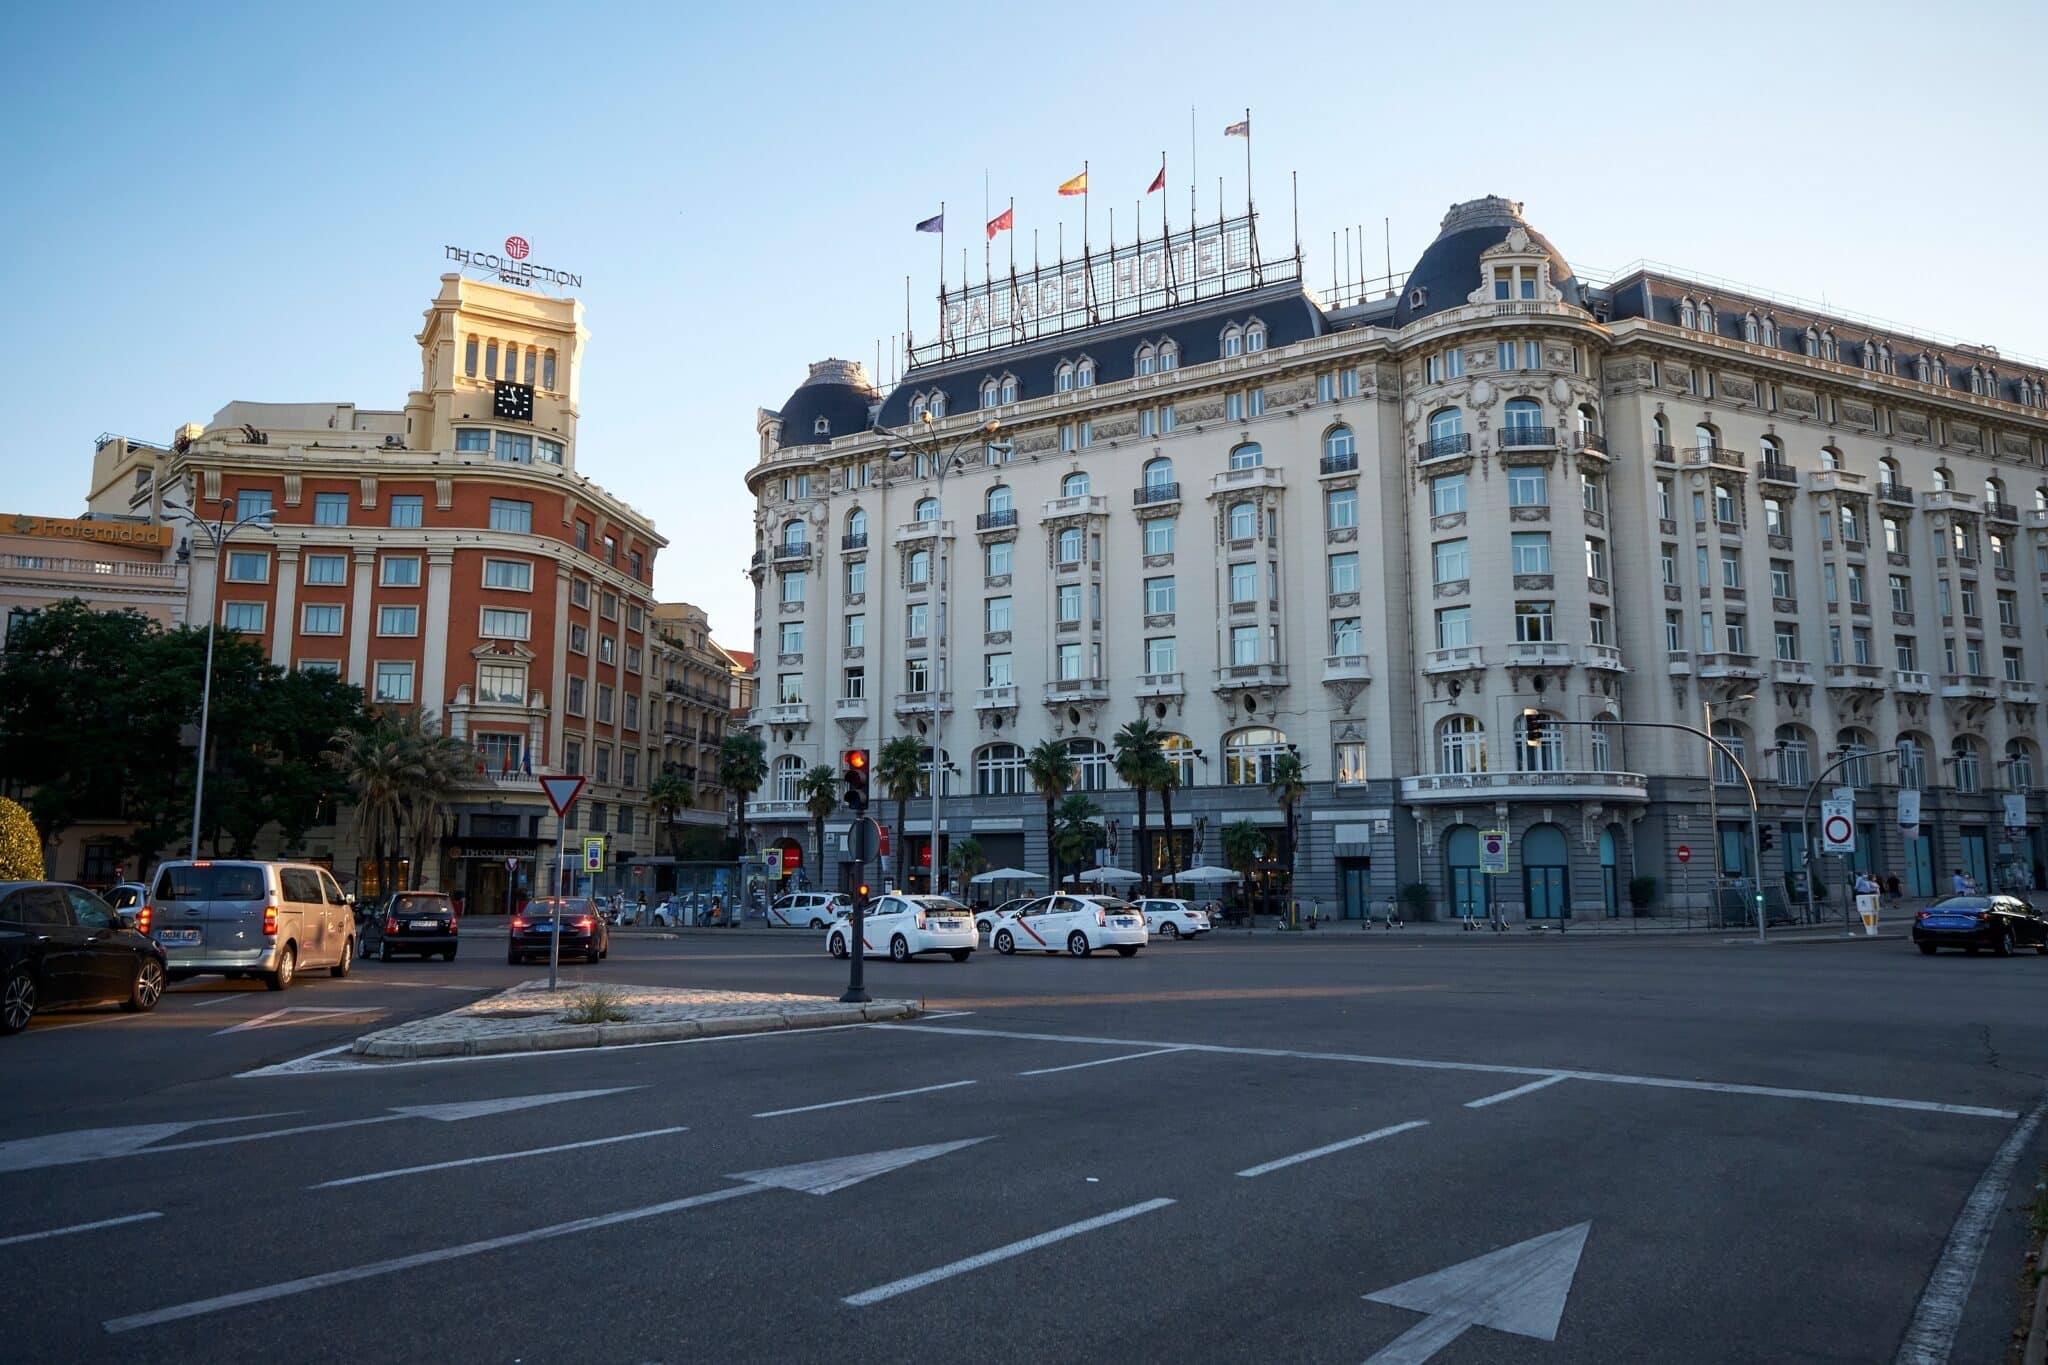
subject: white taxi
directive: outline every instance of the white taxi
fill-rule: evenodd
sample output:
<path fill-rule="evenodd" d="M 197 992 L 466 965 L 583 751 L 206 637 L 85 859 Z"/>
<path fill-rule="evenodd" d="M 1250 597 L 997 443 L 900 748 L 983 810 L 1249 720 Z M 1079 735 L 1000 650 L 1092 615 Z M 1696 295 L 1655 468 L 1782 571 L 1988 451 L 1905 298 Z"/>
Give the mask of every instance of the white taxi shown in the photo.
<path fill-rule="evenodd" d="M 906 962 L 920 954 L 945 953 L 958 963 L 967 961 L 979 942 L 971 910 L 948 897 L 889 893 L 873 900 L 863 916 L 862 939 L 865 953 L 876 954 L 885 951 L 893 961 Z M 845 958 L 850 954 L 853 921 L 850 915 L 835 922 L 827 932 L 827 950 L 834 958 Z"/>
<path fill-rule="evenodd" d="M 1171 939 L 1198 937 L 1209 932 L 1212 927 L 1208 913 L 1191 907 L 1186 900 L 1170 898 L 1143 898 L 1136 902 L 1136 907 L 1143 915 L 1149 932 Z"/>
<path fill-rule="evenodd" d="M 982 911 L 977 918 L 977 928 L 983 933 L 990 933 L 998 923 L 1011 918 L 1023 908 L 1032 902 L 1032 898 L 1026 897 L 1013 899 L 1005 902 L 990 911 Z"/>
<path fill-rule="evenodd" d="M 1149 941 L 1145 917 L 1132 906 L 1111 896 L 1058 894 L 1035 899 L 995 927 L 992 946 L 1005 955 L 1019 951 L 1057 953 L 1062 951 L 1084 958 L 1097 949 L 1112 948 L 1122 957 L 1131 957 Z"/>

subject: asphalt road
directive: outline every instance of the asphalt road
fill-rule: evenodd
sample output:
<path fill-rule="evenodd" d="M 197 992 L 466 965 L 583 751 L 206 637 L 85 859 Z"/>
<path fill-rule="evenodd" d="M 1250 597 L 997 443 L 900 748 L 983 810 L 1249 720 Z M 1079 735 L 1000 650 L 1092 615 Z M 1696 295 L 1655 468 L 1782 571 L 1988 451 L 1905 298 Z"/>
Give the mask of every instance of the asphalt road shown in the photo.
<path fill-rule="evenodd" d="M 174 988 L 155 1015 L 55 1014 L 0 1047 L 0 1244 L 15 1256 L 0 1290 L 6 1361 L 144 1360 L 735 1361 L 1942 1361 L 1999 1363 L 2015 1320 L 2025 1213 L 2042 1162 L 2048 957 L 1922 959 L 1901 941 L 1788 946 L 1340 933 L 1155 945 L 1133 960 L 1028 958 L 869 964 L 871 990 L 925 1001 L 924 1021 L 586 1052 L 368 1066 L 331 1051 L 366 1029 L 437 1011 L 520 978 L 480 929 L 457 963 L 365 963 L 345 982 L 312 977 L 285 994 L 203 980 Z M 812 935 L 706 931 L 669 939 L 619 933 L 611 960 L 571 978 L 837 993 L 845 978 Z"/>

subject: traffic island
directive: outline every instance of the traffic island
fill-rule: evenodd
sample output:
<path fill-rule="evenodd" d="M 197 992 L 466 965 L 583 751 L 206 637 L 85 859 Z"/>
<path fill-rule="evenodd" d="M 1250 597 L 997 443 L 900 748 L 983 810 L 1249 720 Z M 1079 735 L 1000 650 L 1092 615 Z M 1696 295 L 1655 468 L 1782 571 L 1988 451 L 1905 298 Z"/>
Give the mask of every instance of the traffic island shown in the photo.
<path fill-rule="evenodd" d="M 451 1011 L 367 1034 L 353 1042 L 352 1053 L 366 1057 L 400 1059 L 487 1055 L 623 1045 L 911 1018 L 919 1011 L 913 1001 L 891 1000 L 846 1005 L 833 997 L 623 985 L 566 985 L 550 992 L 538 978 Z"/>

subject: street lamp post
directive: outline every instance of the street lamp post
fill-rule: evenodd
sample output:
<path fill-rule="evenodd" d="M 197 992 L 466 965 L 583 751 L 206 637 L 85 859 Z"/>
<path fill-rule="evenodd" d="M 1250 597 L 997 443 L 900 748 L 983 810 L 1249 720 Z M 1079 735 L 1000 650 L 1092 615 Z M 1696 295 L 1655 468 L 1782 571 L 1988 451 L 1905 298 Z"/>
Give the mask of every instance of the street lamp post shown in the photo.
<path fill-rule="evenodd" d="M 1801 867 L 1803 914 L 1806 921 L 1815 921 L 1815 911 L 1812 896 L 1812 873 L 1813 855 L 1809 825 L 1811 809 L 1817 791 L 1828 776 L 1857 758 L 1883 757 L 1898 760 L 1898 749 L 1875 751 L 1850 748 L 1846 750 L 1832 763 L 1818 774 L 1809 785 L 1803 802 L 1801 819 L 1802 851 Z"/>
<path fill-rule="evenodd" d="M 165 500 L 165 508 L 184 513 L 187 521 L 206 535 L 214 551 L 213 590 L 207 628 L 201 711 L 198 730 L 195 787 L 188 856 L 198 860 L 210 709 L 210 694 L 215 635 L 221 611 L 219 588 L 221 569 L 227 543 L 235 533 L 247 526 L 260 526 L 274 535 L 270 520 L 274 513 L 269 508 L 229 522 L 228 515 L 236 505 L 232 499 L 223 498 L 220 502 L 222 513 L 217 523 L 210 523 L 194 515 L 190 510 Z"/>

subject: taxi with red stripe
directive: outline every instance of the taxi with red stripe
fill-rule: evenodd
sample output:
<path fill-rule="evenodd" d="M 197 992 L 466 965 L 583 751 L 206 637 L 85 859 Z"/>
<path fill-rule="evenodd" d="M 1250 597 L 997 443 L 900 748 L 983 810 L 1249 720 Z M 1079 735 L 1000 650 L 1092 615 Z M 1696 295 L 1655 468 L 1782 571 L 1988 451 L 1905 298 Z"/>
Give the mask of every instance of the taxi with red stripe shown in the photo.
<path fill-rule="evenodd" d="M 944 953 L 957 962 L 966 962 L 980 942 L 971 909 L 949 897 L 890 893 L 874 899 L 865 912 L 862 922 L 863 952 L 867 955 L 887 954 L 893 961 L 906 962 L 919 955 Z M 827 950 L 835 959 L 850 956 L 854 921 L 850 915 L 834 923 L 827 932 Z"/>
<path fill-rule="evenodd" d="M 1132 957 L 1150 940 L 1144 914 L 1129 904 L 1111 896 L 1059 894 L 1034 899 L 995 928 L 991 945 L 1005 956 L 1019 951 L 1069 954 L 1083 958 L 1100 949 L 1112 949 L 1122 957 Z"/>

